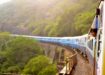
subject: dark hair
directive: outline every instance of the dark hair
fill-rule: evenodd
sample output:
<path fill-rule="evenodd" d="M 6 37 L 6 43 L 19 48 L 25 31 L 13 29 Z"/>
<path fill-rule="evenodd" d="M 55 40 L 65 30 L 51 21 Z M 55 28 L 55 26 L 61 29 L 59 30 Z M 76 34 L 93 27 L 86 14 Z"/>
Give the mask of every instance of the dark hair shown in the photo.
<path fill-rule="evenodd" d="M 97 33 L 97 29 L 91 29 L 90 32 L 94 32 Z"/>

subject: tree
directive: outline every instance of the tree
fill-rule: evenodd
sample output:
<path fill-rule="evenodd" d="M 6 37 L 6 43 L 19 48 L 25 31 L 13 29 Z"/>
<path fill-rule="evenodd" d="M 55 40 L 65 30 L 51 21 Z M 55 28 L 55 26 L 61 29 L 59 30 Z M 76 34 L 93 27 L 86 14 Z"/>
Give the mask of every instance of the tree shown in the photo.
<path fill-rule="evenodd" d="M 8 32 L 1 32 L 0 35 L 0 50 L 2 50 L 5 45 L 6 47 L 7 42 L 12 38 L 10 37 Z"/>
<path fill-rule="evenodd" d="M 56 65 L 50 65 L 48 66 L 38 73 L 38 75 L 56 75 L 57 71 L 57 69 Z"/>
<path fill-rule="evenodd" d="M 99 0 L 51 0 L 47 2 L 47 0 L 44 2 L 40 3 L 40 1 L 32 0 L 14 0 L 2 6 L 1 4 L 0 9 L 0 31 L 8 31 L 12 33 L 23 34 L 28 34 L 48 36 L 69 36 L 76 35 L 76 31 L 75 27 L 74 23 L 75 25 L 76 19 L 74 22 L 75 17 L 77 17 L 78 13 L 82 13 L 86 11 L 93 11 L 97 6 L 99 2 L 97 1 Z M 85 16 L 83 17 L 86 21 L 83 22 L 91 22 L 85 19 L 92 16 L 89 13 L 89 15 L 87 14 L 88 17 L 85 18 Z M 82 24 L 82 29 L 85 28 L 86 30 L 83 30 L 82 31 L 82 32 L 86 32 L 88 29 L 89 28 L 86 29 L 86 28 L 87 24 L 85 27 Z M 79 27 L 80 28 L 81 25 L 77 23 L 77 24 Z M 59 18 L 60 16 L 60 21 L 56 18 Z M 96 12 L 91 12 L 91 13 L 95 13 Z M 94 19 L 90 19 L 91 21 Z M 42 10 L 43 7 L 43 12 Z M 19 8 L 20 7 L 22 8 Z M 78 31 L 77 32 L 78 34 Z"/>
<path fill-rule="evenodd" d="M 91 12 L 89 11 L 87 11 L 77 14 L 77 16 L 75 16 L 75 21 L 74 25 L 76 30 L 78 33 L 79 34 L 83 34 L 87 33 L 89 29 L 91 26 L 92 22 L 94 18 L 94 15 L 96 15 L 92 12 L 95 12 L 91 10 Z"/>
<path fill-rule="evenodd" d="M 20 69 L 21 70 L 22 70 L 24 66 L 29 60 L 30 59 L 39 55 L 42 55 L 43 53 L 43 51 L 38 44 L 38 42 L 33 39 L 20 37 L 17 37 L 13 39 L 7 43 L 7 47 L 5 47 L 3 51 L 0 52 L 1 55 L 0 56 L 2 56 L 3 60 L 5 57 L 5 61 L 2 62 L 1 65 L 2 63 L 1 70 L 7 72 L 9 71 L 7 70 L 10 70 L 14 68 L 14 66 L 18 66 Z M 17 71 L 17 67 L 15 67 L 16 69 Z"/>
<path fill-rule="evenodd" d="M 8 67 L 7 72 L 12 73 L 17 73 L 21 71 L 19 67 L 20 66 L 15 65 L 17 66 L 12 66 Z"/>
<path fill-rule="evenodd" d="M 48 59 L 46 56 L 37 56 L 39 57 L 35 57 L 30 60 L 26 65 L 23 70 L 22 74 L 26 75 L 27 74 L 34 75 L 38 75 L 39 72 L 43 69 L 47 67 L 50 63 L 49 57 Z"/>

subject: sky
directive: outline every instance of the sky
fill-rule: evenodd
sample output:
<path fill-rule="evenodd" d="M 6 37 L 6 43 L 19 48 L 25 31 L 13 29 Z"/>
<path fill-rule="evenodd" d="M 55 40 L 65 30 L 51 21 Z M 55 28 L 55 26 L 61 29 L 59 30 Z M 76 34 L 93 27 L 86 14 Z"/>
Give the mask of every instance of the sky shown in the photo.
<path fill-rule="evenodd" d="M 12 0 L 0 0 L 0 4 L 2 4 L 10 1 Z"/>

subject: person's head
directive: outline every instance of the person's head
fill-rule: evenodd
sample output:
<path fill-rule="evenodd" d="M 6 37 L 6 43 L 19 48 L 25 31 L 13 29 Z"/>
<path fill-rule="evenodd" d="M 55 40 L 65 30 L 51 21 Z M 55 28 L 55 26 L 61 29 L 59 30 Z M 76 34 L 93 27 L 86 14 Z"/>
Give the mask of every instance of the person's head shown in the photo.
<path fill-rule="evenodd" d="M 94 37 L 96 37 L 97 33 L 97 29 L 91 29 L 90 34 L 91 35 Z"/>

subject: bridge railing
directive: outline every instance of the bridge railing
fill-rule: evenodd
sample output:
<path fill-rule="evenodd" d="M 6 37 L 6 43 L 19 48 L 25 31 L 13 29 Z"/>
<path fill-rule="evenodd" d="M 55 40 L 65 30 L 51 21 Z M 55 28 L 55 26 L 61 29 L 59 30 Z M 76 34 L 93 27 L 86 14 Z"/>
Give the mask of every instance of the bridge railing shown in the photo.
<path fill-rule="evenodd" d="M 75 50 L 75 54 L 69 57 L 67 57 L 65 61 L 66 63 L 64 67 L 59 73 L 59 75 L 70 75 L 70 74 L 75 66 L 76 66 L 77 62 L 77 52 Z"/>

